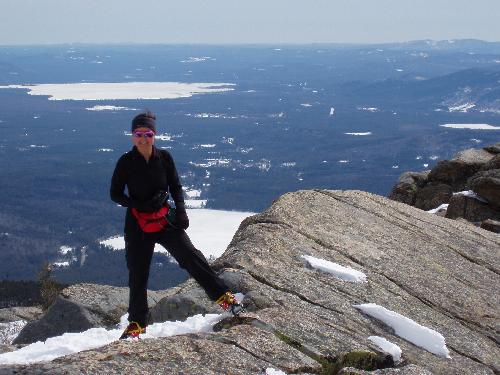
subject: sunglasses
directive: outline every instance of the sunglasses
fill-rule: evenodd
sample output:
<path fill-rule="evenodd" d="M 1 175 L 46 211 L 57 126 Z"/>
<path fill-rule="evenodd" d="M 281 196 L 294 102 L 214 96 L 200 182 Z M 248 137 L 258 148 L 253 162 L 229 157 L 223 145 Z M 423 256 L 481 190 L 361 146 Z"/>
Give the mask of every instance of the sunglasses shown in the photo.
<path fill-rule="evenodd" d="M 137 138 L 143 138 L 141 137 L 148 138 L 152 138 L 156 135 L 155 134 L 153 131 L 134 131 L 133 134 L 134 137 Z"/>

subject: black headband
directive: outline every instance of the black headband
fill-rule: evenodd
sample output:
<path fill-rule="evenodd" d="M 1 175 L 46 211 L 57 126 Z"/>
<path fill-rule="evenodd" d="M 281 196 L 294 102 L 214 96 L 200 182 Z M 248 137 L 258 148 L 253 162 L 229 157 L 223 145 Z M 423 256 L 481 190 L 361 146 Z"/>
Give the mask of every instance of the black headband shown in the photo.
<path fill-rule="evenodd" d="M 156 133 L 156 123 L 154 118 L 147 116 L 143 114 L 140 114 L 133 118 L 131 129 L 133 133 L 137 128 L 144 127 L 151 129 L 152 131 Z"/>

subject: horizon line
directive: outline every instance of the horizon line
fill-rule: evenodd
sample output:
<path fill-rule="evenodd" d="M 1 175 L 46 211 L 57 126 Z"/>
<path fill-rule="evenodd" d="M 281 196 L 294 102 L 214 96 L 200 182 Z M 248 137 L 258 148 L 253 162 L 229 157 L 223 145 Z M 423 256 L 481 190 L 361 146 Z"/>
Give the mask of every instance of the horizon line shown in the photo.
<path fill-rule="evenodd" d="M 499 44 L 500 40 L 496 41 L 488 41 L 483 39 L 469 38 L 462 38 L 458 39 L 417 39 L 405 41 L 364 42 L 277 42 L 188 42 L 129 42 L 131 41 L 118 42 L 57 42 L 6 44 L 0 44 L 0 48 L 9 47 L 32 47 L 55 46 L 80 45 L 91 46 L 107 46 L 112 45 L 119 46 L 150 45 L 173 46 L 279 46 L 283 45 L 288 46 L 321 45 L 354 46 L 364 46 L 408 44 L 422 42 L 443 43 L 447 42 L 451 44 L 455 42 L 462 42 L 466 41 L 473 42 L 479 42 L 487 44 Z"/>

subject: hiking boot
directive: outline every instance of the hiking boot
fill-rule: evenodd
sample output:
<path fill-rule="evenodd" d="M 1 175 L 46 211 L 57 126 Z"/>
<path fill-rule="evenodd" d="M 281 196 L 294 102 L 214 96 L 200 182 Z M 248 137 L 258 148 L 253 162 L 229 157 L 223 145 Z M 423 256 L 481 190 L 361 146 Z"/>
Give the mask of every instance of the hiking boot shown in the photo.
<path fill-rule="evenodd" d="M 127 327 L 124 331 L 120 338 L 120 340 L 126 339 L 130 337 L 135 338 L 139 336 L 139 334 L 142 334 L 146 332 L 146 328 L 141 327 L 139 323 L 135 322 L 129 322 L 128 326 Z"/>
<path fill-rule="evenodd" d="M 243 312 L 243 307 L 236 299 L 233 293 L 229 291 L 228 291 L 222 295 L 216 302 L 222 309 L 226 311 L 231 313 L 236 316 Z"/>

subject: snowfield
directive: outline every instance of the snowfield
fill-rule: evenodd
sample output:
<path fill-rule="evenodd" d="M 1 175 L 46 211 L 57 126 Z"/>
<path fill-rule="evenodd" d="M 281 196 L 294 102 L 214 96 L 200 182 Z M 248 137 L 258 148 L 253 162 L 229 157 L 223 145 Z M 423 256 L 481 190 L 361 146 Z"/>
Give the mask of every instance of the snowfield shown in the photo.
<path fill-rule="evenodd" d="M 494 126 L 487 124 L 442 124 L 441 127 L 459 129 L 463 129 L 482 130 L 500 130 L 500 126 Z"/>
<path fill-rule="evenodd" d="M 216 258 L 220 257 L 230 243 L 240 224 L 245 218 L 254 214 L 250 212 L 243 212 L 206 209 L 188 209 L 187 211 L 190 221 L 190 226 L 186 231 L 195 247 L 199 249 L 207 258 Z M 125 246 L 124 236 L 115 236 L 99 242 L 101 244 L 116 250 L 123 250 Z M 166 249 L 157 244 L 154 251 L 161 253 L 167 253 Z M 197 202 L 193 199 L 191 202 Z"/>
<path fill-rule="evenodd" d="M 192 83 L 170 82 L 123 82 L 121 83 L 80 83 L 46 84 L 18 85 L 0 86 L 0 89 L 27 89 L 29 95 L 38 95 L 49 96 L 48 100 L 91 100 L 156 99 L 171 99 L 191 97 L 196 94 L 217 93 L 230 91 L 234 90 L 235 83 Z"/>

